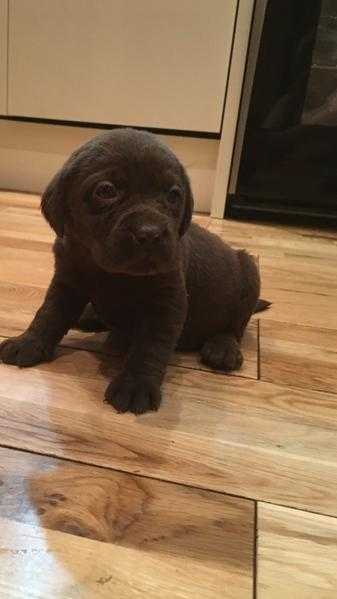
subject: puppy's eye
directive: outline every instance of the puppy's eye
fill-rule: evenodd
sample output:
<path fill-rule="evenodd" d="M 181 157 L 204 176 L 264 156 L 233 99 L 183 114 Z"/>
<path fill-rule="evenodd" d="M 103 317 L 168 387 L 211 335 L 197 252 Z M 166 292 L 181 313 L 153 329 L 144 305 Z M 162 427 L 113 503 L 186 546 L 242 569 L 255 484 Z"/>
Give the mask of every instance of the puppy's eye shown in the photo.
<path fill-rule="evenodd" d="M 98 183 L 94 191 L 94 196 L 99 199 L 103 200 L 107 199 L 114 199 L 118 196 L 118 191 L 115 185 L 112 183 L 108 181 L 103 181 L 99 183 Z"/>
<path fill-rule="evenodd" d="M 173 204 L 177 203 L 181 198 L 182 196 L 180 188 L 177 186 L 173 186 L 170 190 L 167 197 L 168 201 Z"/>

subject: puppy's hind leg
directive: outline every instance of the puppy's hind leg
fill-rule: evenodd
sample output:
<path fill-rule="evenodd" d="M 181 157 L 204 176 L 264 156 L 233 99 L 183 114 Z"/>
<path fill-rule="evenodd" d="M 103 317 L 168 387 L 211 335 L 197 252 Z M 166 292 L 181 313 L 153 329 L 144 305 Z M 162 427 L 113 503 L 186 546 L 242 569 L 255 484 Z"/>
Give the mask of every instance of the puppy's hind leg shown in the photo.
<path fill-rule="evenodd" d="M 243 358 L 238 341 L 237 340 L 234 335 L 224 333 L 220 333 L 205 342 L 200 353 L 202 362 L 206 365 L 217 370 L 232 371 L 240 368 L 243 362 Z"/>
<path fill-rule="evenodd" d="M 260 291 L 260 279 L 257 267 L 251 256 L 244 251 L 240 249 L 238 256 L 241 268 L 241 289 L 237 304 L 235 308 L 230 328 L 225 332 L 217 334 L 205 342 L 201 350 L 201 359 L 204 364 L 214 369 L 228 371 L 240 369 L 243 362 L 243 357 L 240 348 L 240 343 L 246 327 L 252 315 L 256 309 Z"/>
<path fill-rule="evenodd" d="M 251 255 L 250 255 L 244 250 L 239 250 L 238 253 L 241 269 L 241 289 L 239 299 L 236 310 L 236 316 L 233 320 L 232 327 L 237 339 L 240 341 L 244 333 L 246 327 L 253 313 L 265 309 L 269 303 L 259 299 L 260 291 L 260 277 L 258 267 Z"/>

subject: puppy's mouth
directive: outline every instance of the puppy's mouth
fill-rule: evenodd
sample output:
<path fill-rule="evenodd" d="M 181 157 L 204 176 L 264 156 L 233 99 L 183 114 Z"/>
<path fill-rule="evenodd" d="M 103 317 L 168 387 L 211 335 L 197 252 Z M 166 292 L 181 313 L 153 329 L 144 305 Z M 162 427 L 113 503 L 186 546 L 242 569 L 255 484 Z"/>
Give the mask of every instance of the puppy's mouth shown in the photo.
<path fill-rule="evenodd" d="M 162 257 L 150 255 L 146 255 L 120 265 L 117 269 L 120 273 L 127 274 L 135 276 L 152 276 L 165 273 L 173 270 L 174 266 L 174 262 L 171 257 L 166 259 Z"/>
<path fill-rule="evenodd" d="M 135 253 L 126 253 L 124 247 L 121 252 L 119 248 L 103 248 L 95 244 L 92 250 L 92 257 L 97 264 L 106 271 L 112 274 L 123 274 L 135 276 L 152 276 L 168 272 L 174 269 L 176 251 L 171 248 L 167 251 L 159 252 L 144 251 Z"/>
<path fill-rule="evenodd" d="M 167 272 L 169 266 L 168 262 L 159 261 L 150 256 L 145 256 L 145 257 L 129 265 L 128 270 L 128 274 L 141 275 L 155 275 L 160 273 Z"/>

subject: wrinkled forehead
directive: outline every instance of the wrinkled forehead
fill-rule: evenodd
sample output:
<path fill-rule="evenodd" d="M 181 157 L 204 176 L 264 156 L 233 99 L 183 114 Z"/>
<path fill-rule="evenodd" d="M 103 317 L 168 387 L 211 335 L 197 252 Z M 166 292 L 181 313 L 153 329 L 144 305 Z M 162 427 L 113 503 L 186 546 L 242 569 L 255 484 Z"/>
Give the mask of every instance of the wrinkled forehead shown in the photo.
<path fill-rule="evenodd" d="M 163 190 L 182 183 L 182 169 L 178 160 L 169 149 L 156 143 L 140 144 L 130 142 L 122 143 L 118 140 L 103 141 L 98 145 L 88 148 L 88 155 L 84 156 L 86 164 L 86 174 L 90 179 L 99 181 L 102 177 L 112 181 L 117 185 L 127 188 L 130 192 L 135 191 L 140 192 L 152 189 Z"/>

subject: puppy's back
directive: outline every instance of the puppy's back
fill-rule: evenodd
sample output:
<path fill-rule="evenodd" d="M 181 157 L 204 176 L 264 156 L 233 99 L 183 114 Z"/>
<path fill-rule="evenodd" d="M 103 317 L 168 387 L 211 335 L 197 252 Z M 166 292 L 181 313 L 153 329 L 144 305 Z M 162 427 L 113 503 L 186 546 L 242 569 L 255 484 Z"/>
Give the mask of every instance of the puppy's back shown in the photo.
<path fill-rule="evenodd" d="M 186 283 L 188 298 L 188 314 L 181 342 L 180 349 L 195 350 L 208 338 L 215 334 L 227 329 L 235 316 L 235 312 L 240 294 L 241 284 L 241 266 L 238 253 L 226 244 L 217 236 L 196 224 L 192 224 L 183 239 L 185 262 Z"/>

